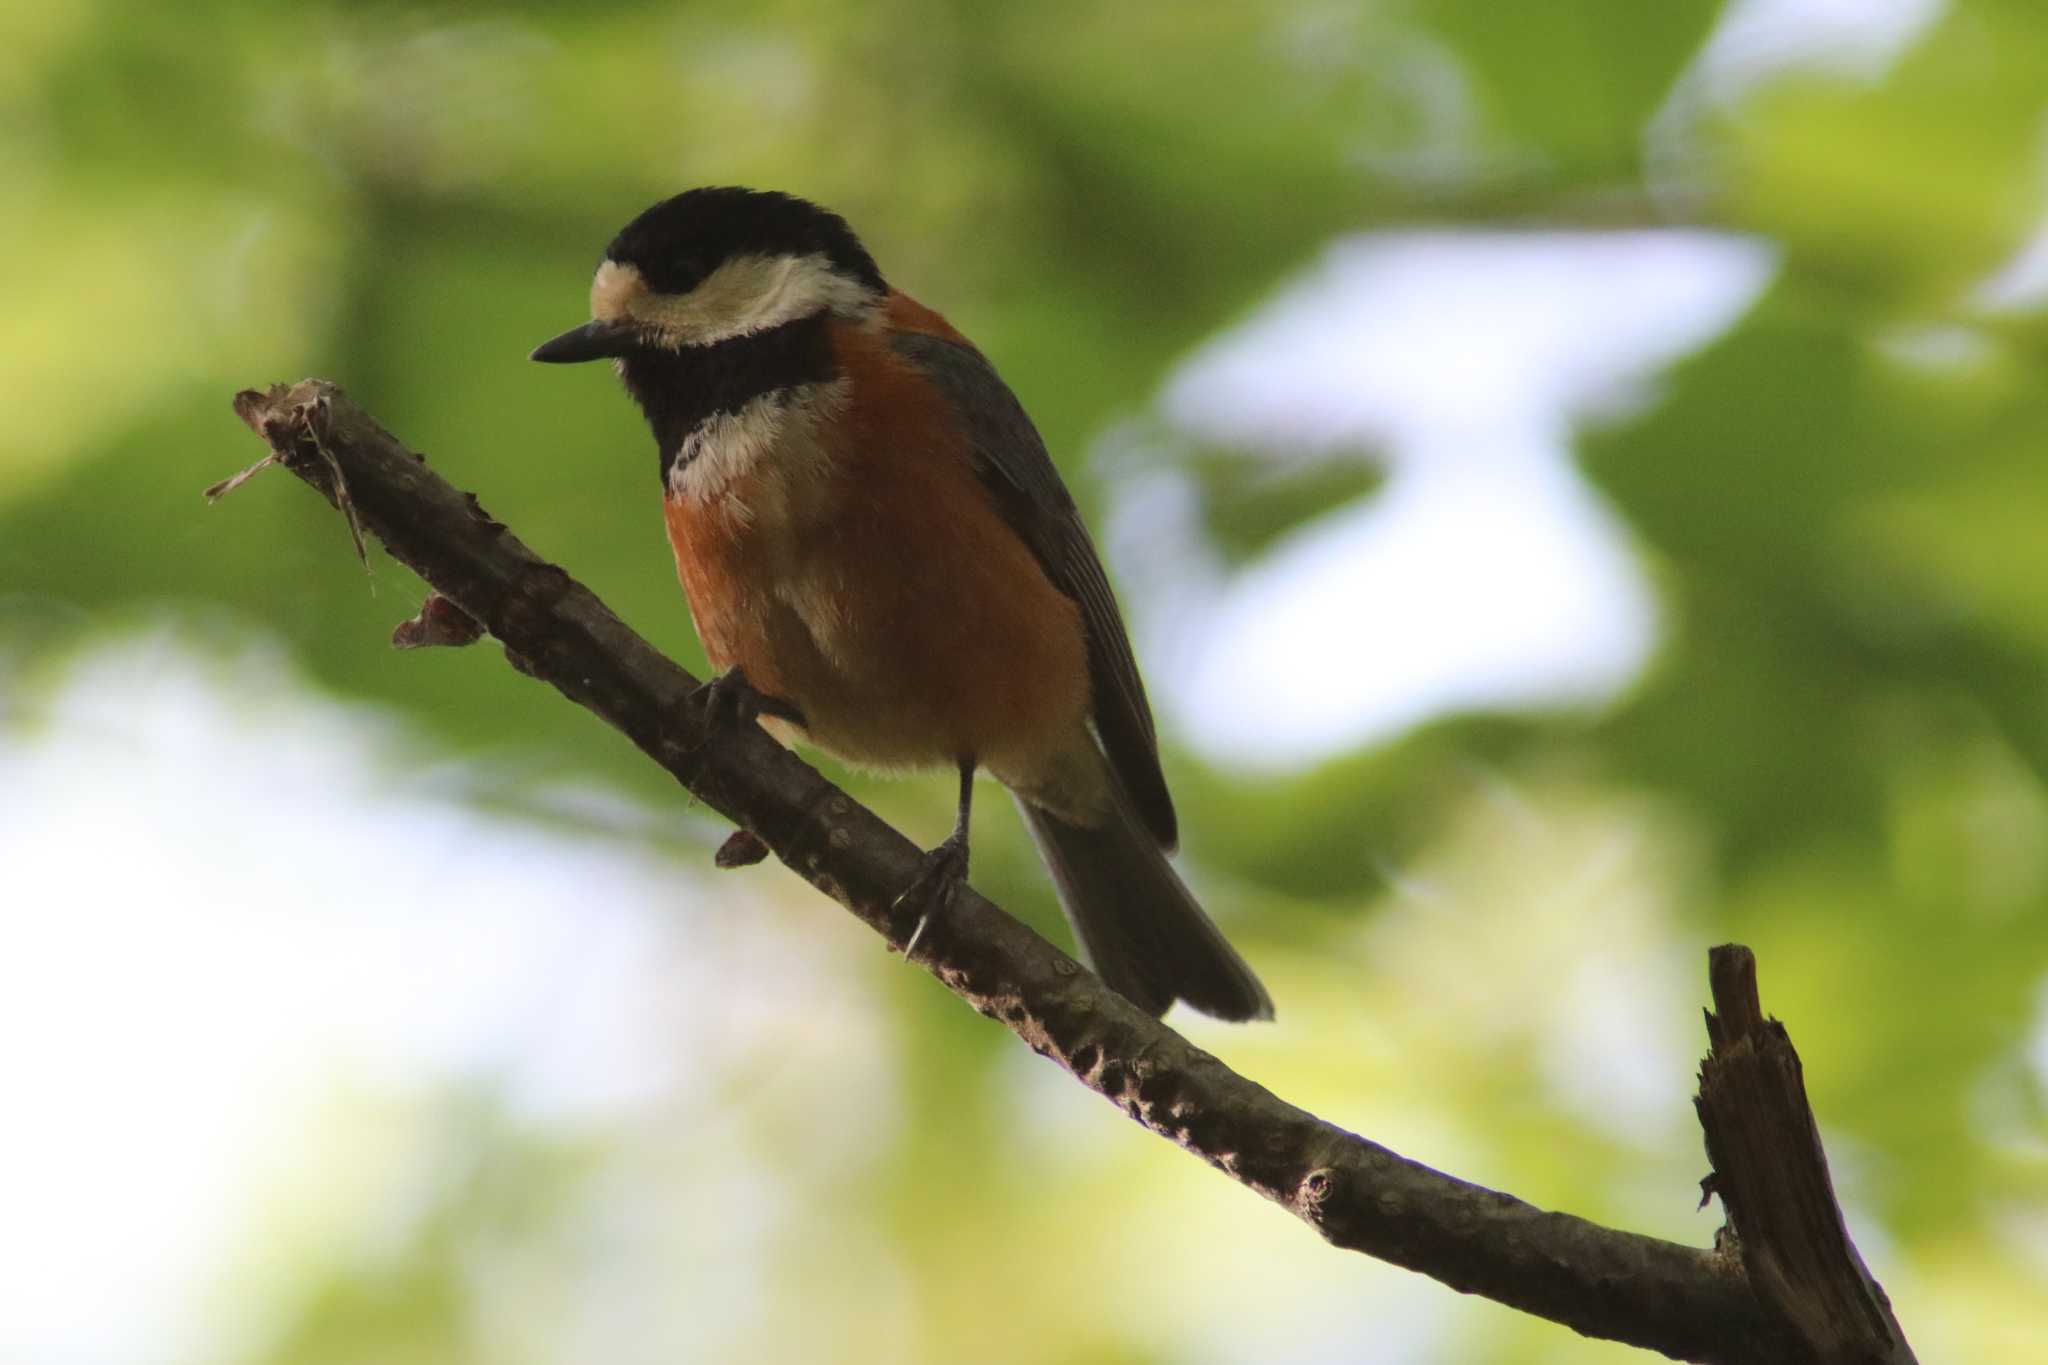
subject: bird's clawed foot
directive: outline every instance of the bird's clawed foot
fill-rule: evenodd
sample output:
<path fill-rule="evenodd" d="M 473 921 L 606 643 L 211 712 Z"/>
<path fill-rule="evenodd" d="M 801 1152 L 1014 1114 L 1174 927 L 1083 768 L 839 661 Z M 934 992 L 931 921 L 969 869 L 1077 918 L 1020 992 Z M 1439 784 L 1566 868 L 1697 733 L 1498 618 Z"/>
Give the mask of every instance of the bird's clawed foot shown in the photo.
<path fill-rule="evenodd" d="M 735 666 L 700 686 L 690 697 L 691 703 L 702 708 L 707 725 L 712 728 L 737 728 L 755 724 L 763 717 L 782 719 L 800 726 L 806 725 L 803 714 L 793 703 L 765 694 L 754 687 L 741 668 Z"/>
<path fill-rule="evenodd" d="M 919 911 L 919 918 L 903 949 L 905 959 L 909 960 L 934 916 L 941 915 L 952 905 L 966 881 L 969 864 L 967 839 L 957 831 L 924 855 L 919 871 L 908 887 L 895 901 L 892 908 L 912 907 Z"/>

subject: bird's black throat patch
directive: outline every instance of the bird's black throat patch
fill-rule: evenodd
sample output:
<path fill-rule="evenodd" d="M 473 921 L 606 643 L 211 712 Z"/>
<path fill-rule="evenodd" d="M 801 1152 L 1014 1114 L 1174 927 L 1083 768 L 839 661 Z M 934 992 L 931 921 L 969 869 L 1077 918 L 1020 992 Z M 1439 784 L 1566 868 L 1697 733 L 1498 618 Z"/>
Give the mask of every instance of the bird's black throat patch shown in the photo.
<path fill-rule="evenodd" d="M 685 440 L 705 422 L 715 416 L 737 414 L 754 399 L 783 390 L 831 381 L 837 374 L 828 328 L 829 315 L 823 311 L 770 329 L 705 346 L 674 350 L 652 347 L 633 352 L 620 360 L 621 379 L 648 419 L 660 452 L 660 475 L 665 488 Z"/>

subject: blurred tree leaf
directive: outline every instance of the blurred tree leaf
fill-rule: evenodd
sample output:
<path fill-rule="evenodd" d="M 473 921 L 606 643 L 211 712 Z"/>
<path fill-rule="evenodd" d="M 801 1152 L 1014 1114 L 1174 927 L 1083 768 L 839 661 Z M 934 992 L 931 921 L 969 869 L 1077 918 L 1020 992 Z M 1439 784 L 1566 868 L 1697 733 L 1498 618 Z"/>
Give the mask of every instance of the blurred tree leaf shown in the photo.
<path fill-rule="evenodd" d="M 1643 6 L 1628 0 L 1578 0 L 1570 5 L 1504 5 L 1482 0 L 1424 0 L 1415 8 L 1420 21 L 1450 44 L 1474 77 L 1475 95 L 1487 111 L 1489 132 L 1509 145 L 1527 148 L 1571 175 L 1626 173 L 1638 165 L 1642 127 L 1703 42 L 1723 7 L 1719 0 L 1689 0 Z"/>
<path fill-rule="evenodd" d="M 1197 450 L 1190 453 L 1183 466 L 1201 489 L 1203 524 L 1211 544 L 1234 566 L 1262 557 L 1282 537 L 1331 511 L 1371 494 L 1384 482 L 1384 470 L 1373 462 L 1351 454 L 1284 460 L 1261 459 L 1233 451 Z"/>

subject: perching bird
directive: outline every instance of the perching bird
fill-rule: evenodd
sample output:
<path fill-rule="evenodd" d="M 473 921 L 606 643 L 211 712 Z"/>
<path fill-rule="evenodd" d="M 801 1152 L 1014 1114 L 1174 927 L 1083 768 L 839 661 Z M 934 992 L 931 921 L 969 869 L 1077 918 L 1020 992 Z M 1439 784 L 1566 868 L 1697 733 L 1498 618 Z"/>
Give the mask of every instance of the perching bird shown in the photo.
<path fill-rule="evenodd" d="M 1073 500 L 1021 405 L 981 353 L 941 316 L 888 285 L 856 235 L 838 215 L 790 195 L 725 187 L 693 189 L 647 209 L 611 241 L 591 286 L 591 320 L 534 350 L 539 362 L 610 360 L 649 421 L 659 449 L 667 528 L 695 624 L 714 668 L 713 701 L 858 764 L 887 768 L 951 765 L 960 776 L 957 826 L 930 854 L 906 897 L 940 912 L 967 875 L 973 774 L 983 768 L 1010 789 L 1045 859 L 1087 958 L 1109 986 L 1154 1014 L 1178 999 L 1224 1020 L 1271 1017 L 1270 997 L 1167 863 L 1178 834 L 1147 701 L 1116 602 Z"/>

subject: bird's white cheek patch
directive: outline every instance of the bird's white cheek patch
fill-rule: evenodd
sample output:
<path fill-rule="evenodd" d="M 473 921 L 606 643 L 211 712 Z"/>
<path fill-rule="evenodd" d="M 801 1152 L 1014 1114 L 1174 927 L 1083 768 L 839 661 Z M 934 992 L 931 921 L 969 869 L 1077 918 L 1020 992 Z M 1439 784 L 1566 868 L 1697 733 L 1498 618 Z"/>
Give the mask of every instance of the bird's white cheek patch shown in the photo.
<path fill-rule="evenodd" d="M 837 273 L 822 255 L 800 256 L 740 256 L 725 262 L 686 295 L 676 296 L 644 290 L 627 300 L 631 315 L 682 345 L 706 345 L 766 330 L 824 311 L 852 316 L 871 308 L 874 301 L 864 286 Z"/>

